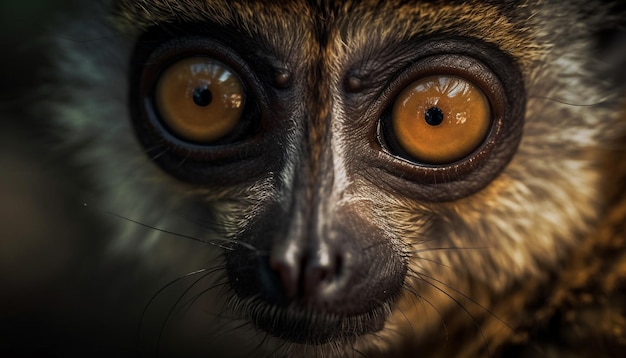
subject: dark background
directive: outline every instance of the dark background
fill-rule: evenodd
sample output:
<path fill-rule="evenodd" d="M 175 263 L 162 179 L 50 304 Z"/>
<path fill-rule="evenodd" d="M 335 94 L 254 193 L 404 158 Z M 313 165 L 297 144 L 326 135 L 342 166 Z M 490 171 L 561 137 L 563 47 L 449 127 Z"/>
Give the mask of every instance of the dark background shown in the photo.
<path fill-rule="evenodd" d="M 0 42 L 3 50 L 0 54 L 0 98 L 5 106 L 7 100 L 16 100 L 24 89 L 38 85 L 34 82 L 38 71 L 45 62 L 41 46 L 40 38 L 54 28 L 54 24 L 61 21 L 61 14 L 72 8 L 72 1 L 46 0 L 5 0 L 0 2 Z"/>
<path fill-rule="evenodd" d="M 46 53 L 45 36 L 52 36 L 54 27 L 63 23 L 64 16 L 71 16 L 72 1 L 52 0 L 1 0 L 0 5 L 0 135 L 0 357 L 52 356 L 60 325 L 52 322 L 64 322 L 72 318 L 55 316 L 55 312 L 67 312 L 76 296 L 70 289 L 80 278 L 80 247 L 85 244 L 85 229 L 89 221 L 80 204 L 80 187 L 85 183 L 67 161 L 67 152 L 53 150 L 55 145 L 50 130 L 51 123 L 43 118 L 35 119 L 28 112 L 36 108 L 44 96 L 43 88 L 50 85 L 43 75 L 50 64 L 50 55 Z"/>

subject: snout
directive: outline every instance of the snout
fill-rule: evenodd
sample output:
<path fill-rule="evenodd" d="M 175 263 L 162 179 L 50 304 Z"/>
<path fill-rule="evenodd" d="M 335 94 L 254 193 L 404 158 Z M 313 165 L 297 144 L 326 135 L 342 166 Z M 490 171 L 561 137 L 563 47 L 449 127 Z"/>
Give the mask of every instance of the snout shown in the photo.
<path fill-rule="evenodd" d="M 250 244 L 238 246 L 227 254 L 227 268 L 229 281 L 246 316 L 257 328 L 282 339 L 296 343 L 319 344 L 341 340 L 346 340 L 382 329 L 393 304 L 402 287 L 407 269 L 402 249 L 387 239 L 387 235 L 356 211 L 345 208 L 330 217 L 302 221 L 297 214 L 288 215 L 277 210 L 269 210 L 246 229 L 239 239 Z M 276 222 L 277 217 L 291 217 L 288 224 Z"/>

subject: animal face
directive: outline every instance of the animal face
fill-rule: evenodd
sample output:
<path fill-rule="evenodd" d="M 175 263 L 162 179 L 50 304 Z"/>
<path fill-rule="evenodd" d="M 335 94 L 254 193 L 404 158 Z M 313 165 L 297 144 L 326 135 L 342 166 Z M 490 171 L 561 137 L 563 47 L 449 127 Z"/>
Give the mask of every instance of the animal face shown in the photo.
<path fill-rule="evenodd" d="M 520 303 L 494 310 L 495 302 L 515 296 L 526 302 L 523 283 L 530 280 L 545 282 L 597 220 L 604 201 L 602 188 L 606 150 L 625 133 L 623 118 L 619 118 L 617 83 L 598 79 L 603 73 L 595 29 L 620 19 L 606 3 L 570 3 L 524 1 L 250 2 L 160 0 L 156 1 L 111 1 L 105 6 L 88 5 L 82 19 L 58 38 L 57 65 L 65 99 L 47 103 L 55 120 L 64 130 L 67 144 L 76 147 L 75 161 L 91 173 L 96 206 L 115 213 L 113 227 L 98 260 L 109 266 L 118 257 L 130 257 L 132 277 L 123 279 L 133 288 L 132 302 L 145 301 L 139 318 L 139 348 L 241 356 L 253 353 L 344 356 L 455 352 L 458 348 L 468 355 L 487 353 L 514 334 Z M 225 351 L 220 337 L 240 345 Z M 442 325 L 451 335 L 449 345 L 442 341 Z M 93 41 L 66 41 L 80 33 Z M 189 313 L 177 311 L 188 304 Z"/>

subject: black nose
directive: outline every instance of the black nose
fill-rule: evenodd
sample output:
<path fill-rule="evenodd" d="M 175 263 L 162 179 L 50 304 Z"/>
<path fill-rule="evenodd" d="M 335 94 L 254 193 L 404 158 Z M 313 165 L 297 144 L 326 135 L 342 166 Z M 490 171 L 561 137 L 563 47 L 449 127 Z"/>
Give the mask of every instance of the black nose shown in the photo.
<path fill-rule="evenodd" d="M 257 226 L 266 230 L 251 233 L 248 241 L 256 250 L 240 246 L 227 254 L 227 266 L 230 285 L 244 304 L 247 317 L 258 327 L 276 336 L 296 342 L 317 343 L 329 341 L 337 337 L 362 334 L 382 329 L 386 313 L 400 291 L 407 269 L 402 250 L 385 240 L 386 235 L 355 213 L 344 213 L 339 220 L 334 220 L 327 230 L 314 234 L 303 232 L 298 235 L 266 222 Z"/>
<path fill-rule="evenodd" d="M 333 300 L 330 296 L 338 294 L 336 291 L 341 284 L 342 278 L 346 272 L 342 270 L 344 264 L 350 265 L 350 254 L 339 245 L 333 245 L 323 244 L 311 250 L 303 251 L 296 242 L 288 241 L 286 245 L 274 248 L 269 259 L 269 267 L 278 277 L 283 292 L 287 298 L 294 299 L 298 298 L 306 302 L 318 302 L 328 299 Z"/>

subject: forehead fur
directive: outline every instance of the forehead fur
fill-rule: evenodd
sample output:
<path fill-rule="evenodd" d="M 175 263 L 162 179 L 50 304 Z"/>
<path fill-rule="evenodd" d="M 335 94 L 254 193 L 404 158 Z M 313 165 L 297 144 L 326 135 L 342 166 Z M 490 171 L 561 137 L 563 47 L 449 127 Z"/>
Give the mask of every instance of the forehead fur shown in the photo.
<path fill-rule="evenodd" d="M 517 59 L 523 67 L 537 59 L 545 47 L 533 42 L 527 26 L 516 20 L 529 17 L 520 1 L 377 1 L 270 1 L 174 0 L 144 0 L 138 1 L 114 0 L 115 15 L 118 25 L 125 30 L 139 30 L 167 23 L 191 22 L 196 23 L 209 22 L 224 26 L 232 26 L 252 37 L 272 44 L 276 50 L 295 47 L 302 51 L 309 47 L 326 43 L 330 36 L 334 36 L 337 41 L 344 42 L 347 48 L 369 48 L 376 52 L 386 46 L 418 36 L 437 33 L 443 35 L 468 36 L 494 44 Z M 332 52 L 340 55 L 341 51 L 333 47 Z"/>

